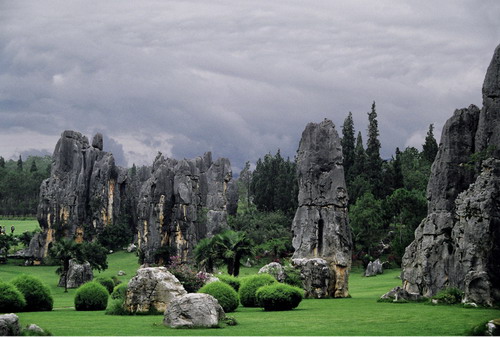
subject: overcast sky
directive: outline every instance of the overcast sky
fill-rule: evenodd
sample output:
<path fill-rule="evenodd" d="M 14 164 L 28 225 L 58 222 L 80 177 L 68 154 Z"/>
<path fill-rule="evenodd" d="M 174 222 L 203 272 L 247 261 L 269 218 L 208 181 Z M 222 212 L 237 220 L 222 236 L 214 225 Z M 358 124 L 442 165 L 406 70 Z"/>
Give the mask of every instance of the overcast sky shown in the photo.
<path fill-rule="evenodd" d="M 260 157 L 279 148 L 285 156 L 294 157 L 303 130 L 308 122 L 321 122 L 325 117 L 333 120 L 339 133 L 349 110 L 353 113 L 356 131 L 361 130 L 366 141 L 367 115 L 372 102 L 376 100 L 383 158 L 391 157 L 396 147 L 416 146 L 420 149 L 429 125 L 435 123 L 438 142 L 441 128 L 455 109 L 474 104 L 481 106 L 481 86 L 495 47 L 500 43 L 500 0 L 466 1 L 372 1 L 215 0 L 205 1 L 14 1 L 0 0 L 0 155 L 8 159 L 27 154 L 51 153 L 62 131 L 72 129 L 91 137 L 96 131 L 105 134 L 105 148 L 111 151 L 120 165 L 151 164 L 158 151 L 175 158 L 191 158 L 212 150 L 214 157 L 229 157 L 236 174 L 247 160 L 254 162 Z"/>

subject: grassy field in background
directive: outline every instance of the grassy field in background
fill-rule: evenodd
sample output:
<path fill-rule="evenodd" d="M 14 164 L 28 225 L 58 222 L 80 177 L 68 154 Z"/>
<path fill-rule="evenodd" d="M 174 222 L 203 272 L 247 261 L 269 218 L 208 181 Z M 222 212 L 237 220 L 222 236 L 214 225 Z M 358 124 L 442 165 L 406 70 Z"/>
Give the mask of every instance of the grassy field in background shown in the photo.
<path fill-rule="evenodd" d="M 15 227 L 14 235 L 19 235 L 26 231 L 32 231 L 40 228 L 38 221 L 35 219 L 33 220 L 0 220 L 0 226 L 5 227 L 6 227 L 6 233 L 10 234 L 11 232 L 11 226 L 14 225 Z"/>
<path fill-rule="evenodd" d="M 107 316 L 103 311 L 91 312 L 78 312 L 73 309 L 74 288 L 67 293 L 57 286 L 58 277 L 55 273 L 56 266 L 18 266 L 22 261 L 10 259 L 7 265 L 0 265 L 0 280 L 9 281 L 22 273 L 33 274 L 49 285 L 54 298 L 54 311 L 47 312 L 18 313 L 23 325 L 34 323 L 57 335 L 167 335 L 171 336 L 192 335 L 363 335 L 465 335 L 474 326 L 491 319 L 500 317 L 500 309 L 466 309 L 459 306 L 434 306 L 422 303 L 391 304 L 376 302 L 380 295 L 402 283 L 398 278 L 400 269 L 386 270 L 383 275 L 369 278 L 362 277 L 361 270 L 356 270 L 351 273 L 349 285 L 352 298 L 338 299 L 303 300 L 297 309 L 291 311 L 275 312 L 265 312 L 259 308 L 244 308 L 240 306 L 236 312 L 228 314 L 238 320 L 238 325 L 219 329 L 171 329 L 163 325 L 163 316 Z M 94 275 L 114 276 L 122 269 L 127 275 L 118 277 L 121 281 L 126 282 L 135 275 L 138 264 L 136 254 L 119 251 L 108 256 L 109 268 L 105 271 Z M 241 275 L 256 274 L 258 268 L 242 268 Z"/>

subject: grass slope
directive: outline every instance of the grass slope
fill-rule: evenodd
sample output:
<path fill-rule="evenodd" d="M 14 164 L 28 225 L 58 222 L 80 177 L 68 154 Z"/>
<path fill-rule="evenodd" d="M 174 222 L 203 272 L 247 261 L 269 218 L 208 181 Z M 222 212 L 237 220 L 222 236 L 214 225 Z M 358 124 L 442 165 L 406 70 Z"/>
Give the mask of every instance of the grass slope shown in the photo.
<path fill-rule="evenodd" d="M 32 231 L 40 228 L 39 224 L 37 220 L 0 220 L 0 226 L 5 227 L 6 227 L 6 233 L 10 234 L 11 232 L 11 226 L 14 225 L 15 227 L 14 235 L 19 235 L 26 231 Z"/>

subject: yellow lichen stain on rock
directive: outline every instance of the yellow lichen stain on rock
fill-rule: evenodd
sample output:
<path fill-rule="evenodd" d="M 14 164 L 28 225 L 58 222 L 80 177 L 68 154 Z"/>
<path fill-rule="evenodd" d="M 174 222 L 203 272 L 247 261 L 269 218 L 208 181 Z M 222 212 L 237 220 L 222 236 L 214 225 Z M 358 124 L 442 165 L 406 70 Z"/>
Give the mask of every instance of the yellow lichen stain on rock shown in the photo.
<path fill-rule="evenodd" d="M 78 243 L 83 243 L 84 233 L 84 228 L 79 226 L 79 227 L 76 228 L 75 233 L 75 242 Z"/>
<path fill-rule="evenodd" d="M 347 267 L 331 263 L 330 266 L 330 270 L 334 273 L 335 277 L 335 293 L 332 295 L 336 298 L 344 298 L 349 296 L 348 287 L 348 282 L 349 272 Z"/>
<path fill-rule="evenodd" d="M 148 237 L 149 232 L 148 229 L 148 224 L 147 220 L 144 220 L 143 223 L 143 230 L 144 234 L 143 236 L 144 244 L 147 245 Z"/>
<path fill-rule="evenodd" d="M 316 246 L 313 250 L 313 257 L 316 258 L 318 257 L 318 249 Z"/>
<path fill-rule="evenodd" d="M 185 221 L 187 221 L 187 205 L 183 204 L 185 205 L 182 205 L 183 209 L 184 222 Z"/>
<path fill-rule="evenodd" d="M 54 240 L 54 231 L 52 228 L 48 228 L 50 229 L 47 229 L 47 234 L 45 243 L 43 253 L 43 257 L 49 256 L 48 255 L 48 251 L 50 243 L 52 243 Z"/>
<path fill-rule="evenodd" d="M 164 213 L 164 209 L 165 199 L 166 201 L 165 195 L 162 194 L 160 197 L 159 205 L 159 221 L 160 231 L 164 224 L 164 220 L 165 218 Z"/>
<path fill-rule="evenodd" d="M 59 218 L 61 222 L 63 225 L 67 224 L 69 217 L 69 210 L 67 206 L 62 206 L 59 212 Z"/>
<path fill-rule="evenodd" d="M 110 225 L 113 221 L 113 212 L 114 194 L 115 190 L 116 182 L 113 178 L 109 181 L 108 194 L 108 198 L 107 217 L 106 222 L 105 220 L 104 225 Z"/>
<path fill-rule="evenodd" d="M 182 262 L 187 260 L 187 242 L 184 238 L 179 224 L 177 223 L 176 227 L 175 236 L 175 243 L 176 249 L 181 258 Z"/>

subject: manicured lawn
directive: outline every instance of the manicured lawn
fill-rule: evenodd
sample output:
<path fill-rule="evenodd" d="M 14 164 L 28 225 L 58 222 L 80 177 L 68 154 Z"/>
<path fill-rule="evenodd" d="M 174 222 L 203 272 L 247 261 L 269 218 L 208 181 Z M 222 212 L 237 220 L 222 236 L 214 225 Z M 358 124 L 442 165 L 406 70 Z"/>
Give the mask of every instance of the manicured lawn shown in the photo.
<path fill-rule="evenodd" d="M 420 303 L 392 304 L 376 302 L 380 295 L 402 282 L 398 278 L 400 270 L 388 270 L 382 275 L 370 278 L 363 278 L 359 269 L 351 273 L 350 282 L 351 299 L 342 299 L 303 300 L 296 310 L 281 312 L 265 312 L 258 308 L 244 308 L 240 306 L 237 311 L 228 315 L 237 319 L 239 325 L 220 329 L 175 330 L 166 327 L 162 324 L 163 316 L 107 316 L 103 311 L 93 312 L 78 312 L 73 309 L 74 289 L 65 294 L 63 289 L 56 286 L 58 277 L 55 273 L 56 266 L 36 266 L 30 267 L 18 266 L 19 260 L 10 260 L 7 265 L 0 265 L 0 279 L 7 282 L 22 273 L 34 274 L 50 286 L 54 299 L 54 311 L 48 312 L 18 313 L 23 325 L 34 323 L 50 331 L 55 335 L 218 335 L 404 335 L 464 335 L 472 327 L 484 321 L 500 317 L 500 310 L 490 309 L 465 309 L 458 306 L 436 306 Z M 108 256 L 109 268 L 99 275 L 111 276 L 116 275 L 119 270 L 125 271 L 127 275 L 118 278 L 124 282 L 133 277 L 138 266 L 137 256 L 121 251 Z M 242 276 L 257 272 L 258 268 L 242 268 Z"/>
<path fill-rule="evenodd" d="M 39 224 L 37 220 L 0 220 L 0 226 L 5 227 L 6 225 L 6 233 L 10 234 L 11 232 L 11 226 L 14 225 L 15 227 L 14 235 L 19 235 L 26 231 L 32 231 L 40 228 Z"/>

